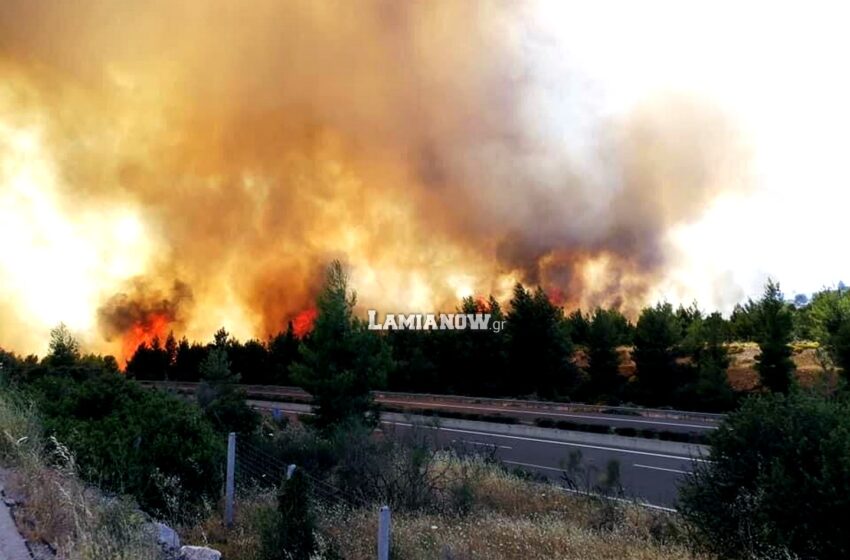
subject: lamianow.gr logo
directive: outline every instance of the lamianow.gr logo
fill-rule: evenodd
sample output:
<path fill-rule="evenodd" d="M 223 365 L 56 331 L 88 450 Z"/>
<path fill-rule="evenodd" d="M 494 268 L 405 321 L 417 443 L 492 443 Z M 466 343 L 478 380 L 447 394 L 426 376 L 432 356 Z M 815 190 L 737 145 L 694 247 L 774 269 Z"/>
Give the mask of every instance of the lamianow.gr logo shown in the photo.
<path fill-rule="evenodd" d="M 491 330 L 496 333 L 501 332 L 504 328 L 505 321 L 491 321 L 491 313 L 420 313 L 398 314 L 388 313 L 380 322 L 377 310 L 367 310 L 369 330 Z"/>

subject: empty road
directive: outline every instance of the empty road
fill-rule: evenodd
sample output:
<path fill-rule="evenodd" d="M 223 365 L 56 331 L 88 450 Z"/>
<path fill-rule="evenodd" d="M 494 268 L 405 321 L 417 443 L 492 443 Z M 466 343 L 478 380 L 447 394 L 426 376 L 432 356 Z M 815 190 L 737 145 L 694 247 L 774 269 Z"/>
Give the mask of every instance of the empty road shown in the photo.
<path fill-rule="evenodd" d="M 579 452 L 588 477 L 580 482 L 593 484 L 606 470 L 608 463 L 614 461 L 618 462 L 621 477 L 620 481 L 626 496 L 650 505 L 666 508 L 675 508 L 678 484 L 707 451 L 705 447 L 637 438 L 626 438 L 601 434 L 580 433 L 526 426 L 518 426 L 454 419 L 442 419 L 437 426 L 432 425 L 433 419 L 396 413 L 382 413 L 382 421 L 385 430 L 404 435 L 414 430 L 427 431 L 439 447 L 457 446 L 491 452 L 509 467 L 516 467 L 539 474 L 551 480 L 563 482 L 562 475 L 571 454 Z M 251 400 L 250 405 L 263 409 L 277 409 L 290 414 L 308 414 L 310 409 L 306 404 Z"/>
<path fill-rule="evenodd" d="M 409 409 L 412 413 L 428 411 L 511 417 L 523 422 L 532 422 L 536 419 L 562 420 L 576 423 L 605 425 L 610 427 L 683 433 L 705 434 L 715 429 L 723 415 L 706 413 L 629 407 L 612 407 L 570 403 L 472 397 L 453 395 L 438 395 L 374 391 L 376 403 L 395 409 Z M 243 385 L 250 398 L 266 401 L 295 402 L 309 402 L 310 396 L 302 389 L 295 387 L 256 385 Z M 184 382 L 143 382 L 149 384 L 173 389 L 186 393 L 194 393 L 198 383 Z"/>
<path fill-rule="evenodd" d="M 583 424 L 596 424 L 620 428 L 698 434 L 705 434 L 716 428 L 723 415 L 670 410 L 607 407 L 568 403 L 561 403 L 439 395 L 374 392 L 376 401 L 390 410 L 382 413 L 383 428 L 403 434 L 418 429 L 432 431 L 435 444 L 441 447 L 456 446 L 492 451 L 504 464 L 539 474 L 551 480 L 563 482 L 562 476 L 572 454 L 579 453 L 587 476 L 578 482 L 581 487 L 593 486 L 612 460 L 618 464 L 621 484 L 626 496 L 653 506 L 675 508 L 678 486 L 708 452 L 708 447 L 650 439 L 542 428 L 533 425 L 536 419 L 562 420 Z M 251 406 L 269 410 L 278 409 L 290 414 L 310 413 L 309 396 L 301 388 L 246 385 Z M 197 383 L 159 383 L 147 383 L 191 395 L 196 391 Z M 479 416 L 477 420 L 443 417 L 435 428 L 432 418 L 420 415 L 441 412 L 459 413 Z M 508 424 L 486 421 L 488 416 L 514 417 L 522 424 Z"/>

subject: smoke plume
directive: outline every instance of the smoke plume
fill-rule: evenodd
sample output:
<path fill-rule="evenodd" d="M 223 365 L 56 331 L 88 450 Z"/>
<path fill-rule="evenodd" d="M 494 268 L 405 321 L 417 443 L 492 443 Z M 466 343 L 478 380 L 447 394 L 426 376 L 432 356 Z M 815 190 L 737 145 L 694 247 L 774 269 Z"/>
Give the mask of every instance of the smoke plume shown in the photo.
<path fill-rule="evenodd" d="M 594 106 L 594 90 L 577 75 L 550 80 L 537 61 L 548 47 L 526 4 L 508 2 L 282 1 L 59 1 L 6 0 L 0 10 L 0 217 L 25 216 L 17 226 L 0 226 L 4 236 L 0 272 L 0 343 L 38 349 L 46 328 L 64 319 L 92 346 L 126 353 L 127 332 L 147 338 L 160 329 L 150 318 L 163 316 L 169 330 L 206 339 L 222 323 L 237 335 L 266 337 L 311 307 L 325 263 L 338 257 L 350 267 L 361 305 L 392 311 L 427 311 L 455 307 L 460 296 L 492 293 L 504 299 L 516 280 L 545 286 L 566 306 L 619 305 L 628 311 L 639 307 L 665 265 L 664 235 L 671 227 L 697 218 L 706 205 L 726 187 L 744 155 L 736 131 L 725 114 L 706 102 L 675 94 L 648 98 L 622 115 L 608 115 Z M 48 270 L 29 261 L 51 259 L 53 250 L 65 255 Z M 43 236 L 44 221 L 60 222 L 64 231 Z M 553 99 L 573 109 L 566 115 L 550 111 Z M 35 305 L 48 292 L 55 294 L 55 306 Z M 28 339 L 12 333 L 24 328 L 33 334 Z"/>

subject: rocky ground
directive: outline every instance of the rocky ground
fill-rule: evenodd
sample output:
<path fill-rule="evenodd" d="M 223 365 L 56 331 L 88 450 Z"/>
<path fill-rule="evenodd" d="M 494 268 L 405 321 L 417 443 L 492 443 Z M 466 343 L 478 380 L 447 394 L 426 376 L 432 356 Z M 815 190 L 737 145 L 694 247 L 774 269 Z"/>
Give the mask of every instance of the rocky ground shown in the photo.
<path fill-rule="evenodd" d="M 7 487 L 6 481 L 14 472 L 0 468 L 0 560 L 55 560 L 57 556 L 52 546 L 45 542 L 34 540 L 27 540 L 19 529 L 20 515 L 16 515 L 16 510 L 25 506 L 25 497 L 18 495 Z M 221 560 L 221 555 L 218 551 L 205 547 L 181 545 L 181 539 L 174 530 L 162 523 L 150 522 L 148 527 L 159 543 L 162 550 L 161 560 Z"/>
<path fill-rule="evenodd" d="M 16 503 L 14 497 L 7 495 L 5 491 L 5 482 L 7 471 L 0 469 L 0 504 L 0 560 L 31 560 L 33 557 L 27 544 L 23 537 L 19 533 L 15 524 L 12 509 Z"/>

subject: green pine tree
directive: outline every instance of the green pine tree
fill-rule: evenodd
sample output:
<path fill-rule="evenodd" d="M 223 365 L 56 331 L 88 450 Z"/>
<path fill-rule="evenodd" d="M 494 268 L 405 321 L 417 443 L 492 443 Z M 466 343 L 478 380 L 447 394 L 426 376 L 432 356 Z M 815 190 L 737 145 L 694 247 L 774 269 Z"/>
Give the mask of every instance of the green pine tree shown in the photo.
<path fill-rule="evenodd" d="M 763 387 L 773 392 L 787 393 L 793 385 L 795 366 L 791 358 L 792 354 L 791 344 L 794 330 L 793 320 L 789 305 L 785 302 L 778 283 L 769 279 L 758 308 L 756 337 L 760 348 L 760 353 L 756 358 L 756 367 Z"/>
<path fill-rule="evenodd" d="M 356 295 L 349 292 L 347 275 L 340 261 L 335 261 L 328 267 L 325 284 L 317 300 L 317 315 L 311 334 L 300 346 L 300 360 L 291 367 L 293 380 L 311 394 L 313 398 L 316 426 L 325 431 L 348 422 L 376 424 L 378 417 L 370 390 L 382 386 L 392 366 L 390 349 L 381 335 L 368 329 L 366 323 L 354 317 Z"/>
<path fill-rule="evenodd" d="M 693 322 L 689 330 L 689 339 L 693 340 L 693 355 L 696 366 L 697 376 L 694 386 L 695 407 L 704 410 L 723 411 L 731 409 L 734 405 L 735 396 L 728 379 L 727 371 L 730 364 L 730 359 L 725 343 L 727 336 L 727 326 L 721 315 L 716 312 L 703 319 L 698 319 Z"/>
<path fill-rule="evenodd" d="M 221 431 L 228 432 L 250 433 L 254 431 L 259 423 L 259 415 L 247 405 L 245 390 L 239 386 L 239 375 L 231 371 L 226 346 L 226 336 L 217 345 L 212 347 L 200 366 L 201 383 L 198 388 L 197 397 L 198 403 L 216 428 Z"/>
<path fill-rule="evenodd" d="M 636 364 L 639 387 L 639 397 L 649 404 L 669 404 L 681 381 L 677 376 L 678 370 L 676 359 L 677 346 L 681 339 L 681 327 L 670 303 L 660 303 L 653 307 L 644 308 L 637 323 L 634 338 L 634 348 L 633 357 Z"/>
<path fill-rule="evenodd" d="M 588 330 L 588 341 L 587 345 L 588 359 L 589 390 L 591 398 L 609 401 L 618 400 L 623 378 L 619 374 L 620 357 L 617 350 L 621 335 L 615 312 L 604 310 L 598 307 L 591 318 Z"/>

